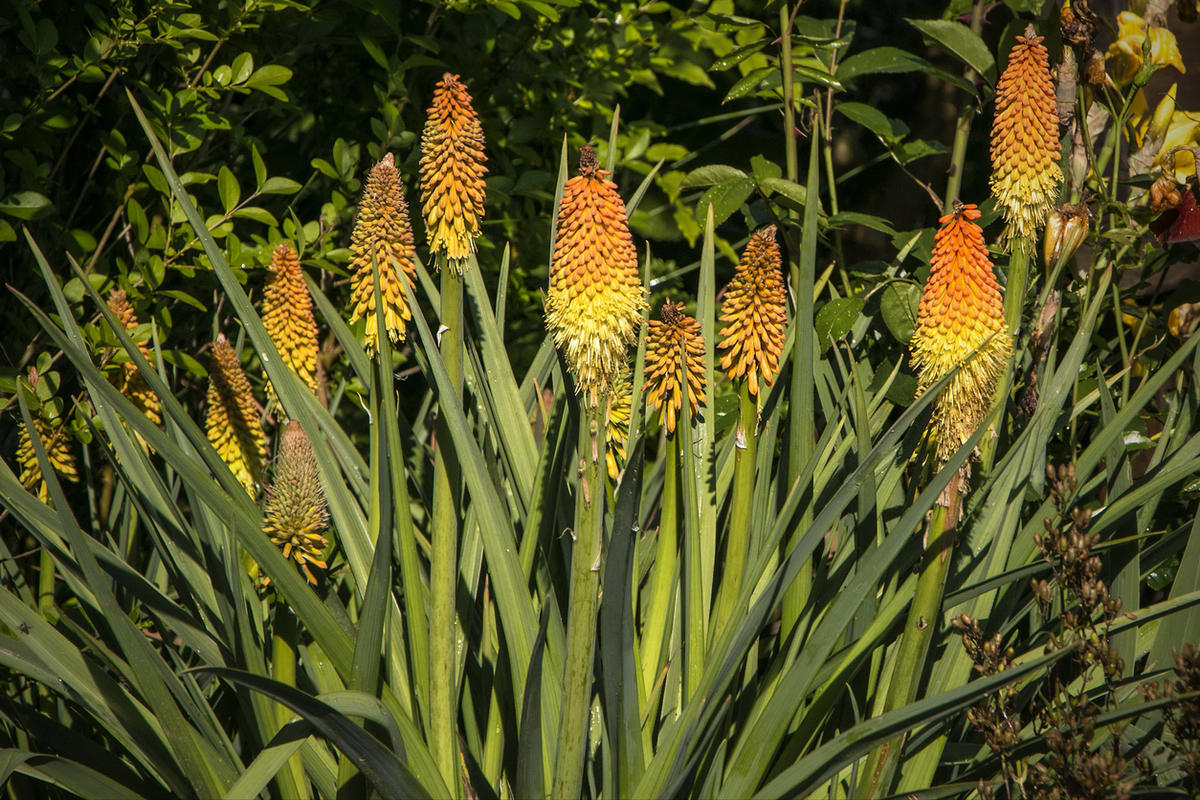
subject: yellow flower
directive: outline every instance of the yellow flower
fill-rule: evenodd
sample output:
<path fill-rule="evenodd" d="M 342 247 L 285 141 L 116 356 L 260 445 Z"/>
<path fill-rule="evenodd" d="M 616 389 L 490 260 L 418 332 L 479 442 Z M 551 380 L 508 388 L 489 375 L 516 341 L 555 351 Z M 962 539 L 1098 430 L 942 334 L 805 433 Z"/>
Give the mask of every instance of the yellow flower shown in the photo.
<path fill-rule="evenodd" d="M 1117 16 L 1118 34 L 1116 41 L 1109 45 L 1106 55 L 1111 62 L 1110 73 L 1119 85 L 1132 81 L 1144 64 L 1144 49 L 1148 46 L 1148 64 L 1155 69 L 1170 65 L 1182 74 L 1186 72 L 1176 38 L 1168 28 L 1149 25 L 1144 18 L 1130 11 L 1123 11 Z"/>
<path fill-rule="evenodd" d="M 161 423 L 161 406 L 159 398 L 150 388 L 138 368 L 122 350 L 121 355 L 126 356 L 112 382 L 116 387 L 144 416 L 156 425 Z M 134 310 L 124 290 L 114 290 L 110 294 L 107 304 L 127 332 L 132 336 L 139 324 Z M 141 354 L 152 367 L 156 364 L 153 355 L 146 341 L 139 341 L 137 346 Z M 149 447 L 141 436 L 134 434 L 143 448 Z"/>
<path fill-rule="evenodd" d="M 72 482 L 78 482 L 79 478 L 75 457 L 71 451 L 65 426 L 60 421 L 56 424 L 49 423 L 34 415 L 32 421 L 50 464 L 58 476 Z M 19 481 L 28 490 L 33 490 L 36 486 L 38 499 L 45 504 L 49 501 L 49 490 L 34 449 L 28 427 L 21 426 L 16 457 L 20 468 Z"/>
<path fill-rule="evenodd" d="M 699 413 L 699 404 L 705 400 L 705 347 L 700 322 L 684 313 L 682 304 L 673 303 L 668 299 L 660 310 L 661 321 L 649 321 L 647 328 L 645 359 L 645 381 L 648 403 L 660 412 L 660 421 L 670 435 L 676 429 L 678 413 L 682 408 L 685 387 L 692 417 Z"/>
<path fill-rule="evenodd" d="M 773 225 L 752 234 L 733 277 L 725 290 L 720 321 L 728 324 L 718 333 L 722 338 L 717 346 L 723 353 L 719 363 L 732 380 L 747 378 L 750 395 L 758 395 L 760 378 L 768 385 L 773 383 L 785 339 L 786 317 L 786 293 L 782 277 L 782 260 Z"/>
<path fill-rule="evenodd" d="M 599 168 L 592 148 L 585 146 L 580 150 L 580 175 L 566 181 L 559 210 L 546 305 L 546 325 L 576 384 L 576 389 L 596 408 L 599 396 L 609 394 L 613 381 L 626 369 L 627 351 L 636 340 L 646 302 L 638 271 L 637 253 L 627 226 L 625 206 L 607 172 Z"/>
<path fill-rule="evenodd" d="M 352 293 L 352 309 L 350 321 L 365 320 L 365 348 L 369 357 L 377 352 L 379 331 L 376 324 L 372 262 L 378 263 L 384 322 L 391 342 L 403 342 L 406 334 L 405 325 L 412 315 L 400 280 L 408 280 L 412 286 L 416 276 L 414 240 L 408 211 L 399 174 L 390 153 L 372 168 L 367 180 L 351 239 Z"/>
<path fill-rule="evenodd" d="M 457 75 L 446 73 L 436 87 L 422 138 L 420 168 L 422 209 L 430 250 L 445 257 L 451 267 L 461 274 L 467 260 L 474 251 L 474 240 L 479 234 L 479 224 L 484 212 L 486 162 L 483 133 L 469 93 Z"/>
<path fill-rule="evenodd" d="M 990 180 L 991 191 L 1003 209 L 1006 225 L 1001 238 L 1005 241 L 1017 238 L 1026 241 L 1034 238 L 1056 200 L 1063 176 L 1059 164 L 1060 151 L 1054 86 L 1049 73 L 1047 51 L 1030 25 L 1011 50 L 1009 60 L 997 86 L 995 119 L 991 133 L 991 159 L 993 170 Z"/>
<path fill-rule="evenodd" d="M 913 362 L 918 371 L 918 395 L 962 365 L 935 400 L 929 433 L 936 444 L 936 457 L 943 463 L 975 432 L 987 413 L 997 381 L 1012 353 L 1012 342 L 1005 325 L 1002 295 L 979 226 L 973 221 L 981 216 L 976 206 L 956 203 L 954 213 L 941 217 L 931 260 L 931 271 L 920 299 L 917 328 L 909 344 Z"/>
<path fill-rule="evenodd" d="M 264 531 L 282 551 L 284 557 L 295 560 L 310 584 L 316 584 L 317 580 L 309 566 L 326 569 L 323 553 L 329 543 L 324 536 L 329 520 L 325 495 L 310 441 L 297 420 L 291 420 L 285 426 L 275 464 L 272 484 L 268 490 L 264 510 Z"/>
<path fill-rule="evenodd" d="M 606 464 L 609 477 L 616 481 L 626 460 L 624 444 L 628 437 L 631 418 L 632 394 L 632 384 L 627 370 L 614 380 L 609 399 L 609 408 L 605 431 L 606 447 Z"/>
<path fill-rule="evenodd" d="M 318 390 L 317 365 L 318 349 L 317 329 L 312 301 L 304 281 L 302 270 L 297 254 L 290 243 L 282 242 L 274 250 L 269 268 L 271 273 L 264 291 L 262 320 L 285 365 L 315 394 Z M 277 396 L 273 386 L 268 381 L 268 397 L 274 400 Z"/>
<path fill-rule="evenodd" d="M 223 334 L 218 336 L 214 344 L 207 396 L 206 430 L 208 440 L 249 495 L 253 498 L 266 456 L 266 439 L 248 382 L 237 356 Z"/>

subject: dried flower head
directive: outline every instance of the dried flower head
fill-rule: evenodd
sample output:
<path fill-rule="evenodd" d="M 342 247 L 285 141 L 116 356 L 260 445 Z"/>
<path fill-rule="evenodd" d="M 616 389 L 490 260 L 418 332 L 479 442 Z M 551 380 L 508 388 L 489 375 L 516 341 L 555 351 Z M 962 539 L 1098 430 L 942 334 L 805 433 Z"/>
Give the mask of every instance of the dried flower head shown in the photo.
<path fill-rule="evenodd" d="M 78 482 L 79 476 L 75 457 L 70 448 L 70 444 L 65 425 L 59 419 L 55 425 L 35 415 L 31 420 L 52 467 L 58 476 L 72 482 Z M 38 499 L 44 503 L 49 502 L 49 489 L 35 452 L 28 427 L 22 426 L 19 436 L 16 458 L 20 468 L 19 481 L 28 490 L 33 490 L 36 486 Z"/>
<path fill-rule="evenodd" d="M 446 73 L 436 85 L 421 144 L 420 176 L 422 211 L 431 252 L 444 256 L 450 267 L 461 274 L 466 261 L 474 251 L 474 240 L 479 234 L 479 225 L 484 213 L 486 162 L 483 133 L 469 93 L 457 75 Z"/>
<path fill-rule="evenodd" d="M 156 425 L 161 422 L 161 404 L 159 398 L 149 387 L 135 363 L 127 358 L 121 364 L 119 372 L 113 376 L 112 382 L 121 393 L 148 419 Z M 125 330 L 132 336 L 140 324 L 124 290 L 115 290 L 110 293 L 107 305 L 117 318 Z M 136 343 L 141 354 L 151 366 L 155 365 L 154 356 L 145 340 Z M 145 447 L 145 441 L 138 434 L 137 439 Z"/>
<path fill-rule="evenodd" d="M 616 481 L 626 460 L 625 442 L 629 434 L 632 400 L 632 383 L 627 369 L 614 380 L 608 401 L 609 405 L 605 431 L 607 472 L 612 480 Z"/>
<path fill-rule="evenodd" d="M 750 394 L 758 395 L 760 378 L 768 385 L 773 383 L 785 339 L 786 317 L 786 294 L 782 276 L 782 262 L 780 250 L 775 238 L 776 227 L 770 226 L 752 234 L 733 277 L 725 290 L 720 321 L 727 324 L 720 332 L 721 340 L 717 346 L 723 352 L 719 363 L 732 380 L 746 377 Z"/>
<path fill-rule="evenodd" d="M 645 383 L 648 403 L 660 412 L 660 420 L 669 434 L 676 430 L 677 414 L 681 411 L 685 387 L 692 417 L 699 413 L 699 404 L 705 400 L 705 347 L 700 324 L 696 319 L 685 314 L 683 305 L 674 303 L 667 299 L 660 312 L 661 321 L 650 321 L 647 330 L 645 357 Z"/>
<path fill-rule="evenodd" d="M 391 342 L 403 342 L 406 334 L 405 327 L 411 315 L 401 280 L 407 280 L 411 286 L 416 276 L 414 239 L 407 205 L 399 174 L 390 152 L 372 168 L 365 186 L 351 240 L 352 292 L 351 322 L 365 319 L 365 348 L 369 356 L 379 351 L 372 271 L 373 262 L 377 261 L 384 321 Z"/>
<path fill-rule="evenodd" d="M 310 567 L 327 568 L 323 555 L 328 543 L 323 533 L 327 530 L 329 521 L 325 495 L 311 443 L 298 421 L 291 419 L 284 428 L 274 466 L 273 482 L 268 490 L 264 508 L 264 531 L 275 544 L 281 548 L 284 557 L 296 561 L 309 583 L 315 585 L 317 581 Z"/>
<path fill-rule="evenodd" d="M 266 441 L 249 383 L 243 371 L 237 355 L 223 335 L 219 335 L 214 343 L 207 396 L 206 430 L 208 440 L 252 499 L 256 493 L 256 484 L 260 477 L 266 456 Z"/>
<path fill-rule="evenodd" d="M 990 181 L 992 192 L 1003 209 L 1006 223 L 1003 239 L 1033 240 L 1055 201 L 1063 178 L 1059 164 L 1060 150 L 1057 129 L 1058 122 L 1054 86 L 1049 73 L 1047 51 L 1030 25 L 1011 50 L 1009 60 L 997 86 L 995 118 L 991 134 L 991 159 L 993 170 Z"/>
<path fill-rule="evenodd" d="M 625 206 L 607 172 L 599 168 L 593 149 L 585 146 L 580 151 L 580 174 L 566 182 L 559 211 L 546 305 L 546 326 L 575 381 L 577 389 L 594 408 L 600 395 L 609 394 L 613 382 L 626 367 L 627 351 L 636 339 L 646 301 L 638 270 L 637 253 L 627 226 Z"/>
<path fill-rule="evenodd" d="M 1005 324 L 1002 298 L 979 226 L 973 221 L 981 215 L 975 205 L 956 203 L 954 212 L 941 218 L 931 259 L 931 271 L 920 299 L 917 328 L 909 344 L 913 362 L 918 370 L 918 393 L 922 393 L 961 365 L 934 402 L 930 433 L 935 442 L 938 461 L 944 462 L 971 436 L 986 415 L 997 381 L 1012 353 L 1012 341 Z"/>
<path fill-rule="evenodd" d="M 270 275 L 264 291 L 263 310 L 263 322 L 284 363 L 315 395 L 318 390 L 318 338 L 312 300 L 304 281 L 302 269 L 296 252 L 289 242 L 282 242 L 274 249 L 269 267 Z M 277 398 L 274 386 L 268 383 L 268 398 Z"/>

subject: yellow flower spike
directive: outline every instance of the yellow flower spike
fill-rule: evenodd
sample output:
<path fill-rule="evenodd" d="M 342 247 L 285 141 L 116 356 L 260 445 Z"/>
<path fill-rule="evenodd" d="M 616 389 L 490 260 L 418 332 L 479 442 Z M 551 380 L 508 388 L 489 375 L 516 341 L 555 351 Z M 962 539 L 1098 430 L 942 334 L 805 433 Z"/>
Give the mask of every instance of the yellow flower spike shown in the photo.
<path fill-rule="evenodd" d="M 484 213 L 486 162 L 483 133 L 469 93 L 456 74 L 446 73 L 436 87 L 422 138 L 420 168 L 422 212 L 431 253 L 444 257 L 450 267 L 461 274 L 475 247 L 474 240 L 480 233 L 479 226 Z"/>
<path fill-rule="evenodd" d="M 274 249 L 269 267 L 270 273 L 264 292 L 262 319 L 268 333 L 279 351 L 285 365 L 316 395 L 318 391 L 318 336 L 312 300 L 304 281 L 302 269 L 296 252 L 289 242 L 282 242 Z M 278 398 L 272 384 L 268 383 L 268 398 Z"/>
<path fill-rule="evenodd" d="M 609 394 L 612 384 L 627 367 L 627 350 L 636 340 L 646 302 L 638 270 L 637 253 L 627 226 L 625 206 L 607 172 L 599 168 L 593 149 L 584 145 L 580 151 L 580 174 L 566 181 L 559 210 L 546 305 L 546 325 L 574 380 L 578 391 L 593 408 L 599 406 L 599 396 Z"/>
<path fill-rule="evenodd" d="M 1106 55 L 1111 64 L 1109 72 L 1118 84 L 1126 84 L 1132 80 L 1146 64 L 1155 70 L 1167 66 L 1173 67 L 1183 75 L 1186 71 L 1176 38 L 1170 30 L 1164 27 L 1149 25 L 1143 17 L 1129 11 L 1123 11 L 1117 17 L 1118 33 L 1116 41 L 1109 45 Z M 1148 48 L 1148 61 L 1144 55 Z"/>
<path fill-rule="evenodd" d="M 50 464 L 58 476 L 72 482 L 79 482 L 79 476 L 75 457 L 71 450 L 64 423 L 52 424 L 34 415 L 32 421 Z M 49 502 L 49 490 L 34 449 L 28 428 L 22 426 L 19 436 L 16 458 L 20 468 L 19 481 L 28 490 L 32 490 L 36 487 L 39 501 L 45 503 Z"/>
<path fill-rule="evenodd" d="M 273 482 L 268 490 L 264 507 L 263 530 L 281 550 L 285 558 L 295 560 L 310 584 L 316 584 L 317 580 L 310 567 L 327 568 L 323 555 L 328 543 L 324 535 L 329 523 L 326 498 L 311 443 L 298 420 L 291 420 L 285 426 L 274 467 Z"/>
<path fill-rule="evenodd" d="M 365 320 L 365 348 L 369 357 L 378 352 L 378 333 L 376 320 L 372 271 L 373 259 L 378 263 L 384 321 L 389 339 L 394 343 L 403 342 L 406 335 L 405 326 L 412 315 L 400 280 L 408 280 L 411 286 L 416 276 L 414 239 L 407 205 L 399 174 L 390 152 L 372 168 L 364 189 L 351 239 L 352 293 L 352 309 L 350 321 Z"/>
<path fill-rule="evenodd" d="M 627 370 L 619 376 L 613 383 L 609 399 L 609 408 L 605 432 L 606 446 L 606 461 L 607 473 L 612 480 L 616 481 L 626 460 L 625 443 L 628 436 L 631 419 L 632 393 L 632 384 Z"/>
<path fill-rule="evenodd" d="M 782 260 L 779 246 L 775 240 L 776 226 L 769 226 L 751 235 L 734 275 L 725 290 L 720 321 L 728 324 L 718 333 L 722 338 L 717 347 L 723 351 L 719 364 L 732 380 L 746 378 L 751 395 L 758 395 L 760 378 L 768 386 L 773 383 L 785 339 L 786 317 L 786 293 L 782 276 Z"/>
<path fill-rule="evenodd" d="M 669 435 L 676 430 L 677 416 L 681 410 L 685 388 L 692 416 L 698 415 L 700 405 L 705 399 L 705 347 L 700 322 L 684 313 L 684 305 L 670 302 L 669 298 L 663 305 L 660 313 L 661 321 L 649 321 L 647 328 L 645 359 L 645 381 L 647 402 L 660 412 L 660 421 Z"/>
<path fill-rule="evenodd" d="M 266 457 L 266 439 L 248 381 L 236 354 L 223 335 L 219 335 L 214 343 L 207 396 L 206 431 L 208 440 L 252 499 L 256 494 L 256 488 Z"/>
<path fill-rule="evenodd" d="M 1028 26 L 1024 35 L 1019 35 L 997 87 L 995 119 L 991 133 L 991 159 L 993 170 L 990 180 L 991 190 L 1003 210 L 1006 223 L 1002 242 L 1017 238 L 1028 241 L 1035 238 L 1057 196 L 1063 178 L 1059 163 L 1060 152 L 1054 86 L 1049 74 L 1047 49 L 1041 44 L 1042 37 L 1034 35 L 1032 26 Z"/>
<path fill-rule="evenodd" d="M 935 443 L 938 462 L 945 462 L 976 430 L 987 414 L 997 381 L 1012 353 L 1012 341 L 1005 324 L 1002 297 L 980 228 L 974 221 L 981 216 L 975 205 L 956 203 L 954 212 L 941 218 L 931 259 L 931 271 L 920 298 L 917 328 L 909 344 L 913 363 L 918 371 L 918 395 L 962 365 L 936 399 L 929 432 Z"/>
<path fill-rule="evenodd" d="M 157 395 L 150 389 L 141 373 L 133 362 L 127 359 L 121 364 L 121 368 L 112 381 L 118 390 L 148 419 L 156 425 L 161 423 L 161 404 Z M 118 319 L 125 330 L 132 335 L 139 323 L 134 310 L 124 290 L 115 290 L 110 293 L 107 305 Z M 147 342 L 137 342 L 138 350 L 151 366 L 155 366 L 155 360 Z M 143 447 L 148 446 L 139 434 L 137 438 Z"/>

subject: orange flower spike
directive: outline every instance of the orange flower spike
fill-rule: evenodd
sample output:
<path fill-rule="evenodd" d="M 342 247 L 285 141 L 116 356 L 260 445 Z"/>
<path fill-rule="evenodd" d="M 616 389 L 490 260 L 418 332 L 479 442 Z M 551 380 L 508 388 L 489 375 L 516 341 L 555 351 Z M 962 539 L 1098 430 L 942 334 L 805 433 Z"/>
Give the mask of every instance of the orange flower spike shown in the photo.
<path fill-rule="evenodd" d="M 742 378 L 748 379 L 750 395 L 758 395 L 760 378 L 768 385 L 773 383 L 784 344 L 786 324 L 786 292 L 783 281 L 781 252 L 775 238 L 776 227 L 769 226 L 752 235 L 732 279 L 725 290 L 720 321 L 727 324 L 720 332 L 721 340 L 717 345 L 723 352 L 719 363 L 733 381 Z"/>
<path fill-rule="evenodd" d="M 909 345 L 913 363 L 918 371 L 918 394 L 923 392 L 962 364 L 935 401 L 929 430 L 936 443 L 937 460 L 944 462 L 971 436 L 986 416 L 999 377 L 1012 354 L 1012 342 L 1004 320 L 1003 299 L 979 226 L 973 221 L 981 217 L 976 205 L 956 203 L 954 212 L 939 219 L 942 226 L 936 234 L 929 275 L 920 300 L 917 327 Z"/>
<path fill-rule="evenodd" d="M 699 413 L 699 406 L 705 399 L 704 342 L 699 321 L 684 313 L 682 304 L 673 303 L 668 299 L 660 310 L 661 321 L 649 321 L 647 328 L 645 359 L 645 383 L 648 403 L 660 412 L 660 420 L 669 434 L 675 432 L 678 413 L 682 408 L 685 385 L 689 406 L 693 417 Z"/>
<path fill-rule="evenodd" d="M 302 269 L 296 252 L 290 243 L 282 242 L 274 250 L 269 267 L 270 275 L 264 291 L 263 310 L 263 323 L 280 353 L 284 363 L 315 395 L 318 390 L 317 370 L 318 338 L 312 300 L 304 281 Z M 268 397 L 277 397 L 273 385 L 268 384 Z"/>
<path fill-rule="evenodd" d="M 479 228 L 484 212 L 486 161 L 483 132 L 468 92 L 458 75 L 446 73 L 436 85 L 421 144 L 420 176 L 422 211 L 431 252 L 441 256 L 460 275 L 475 247 L 474 239 L 479 236 Z"/>
<path fill-rule="evenodd" d="M 126 360 L 121 366 L 120 372 L 113 378 L 112 382 L 124 396 L 132 402 L 145 417 L 155 424 L 161 423 L 161 406 L 158 396 L 150 389 L 138 368 L 131 360 Z M 128 299 L 126 292 L 122 290 L 115 290 L 110 293 L 107 305 L 117 318 L 125 330 L 131 334 L 135 331 L 139 324 L 134 310 Z M 154 355 L 145 341 L 136 343 L 139 351 L 151 366 L 155 365 Z M 139 435 L 138 440 L 146 445 Z"/>
<path fill-rule="evenodd" d="M 399 174 L 390 152 L 372 168 L 367 180 L 351 239 L 352 293 L 352 309 L 350 321 L 365 320 L 365 348 L 369 357 L 378 351 L 378 331 L 376 325 L 372 264 L 378 262 L 384 322 L 389 339 L 394 343 L 403 342 L 406 334 L 405 327 L 412 315 L 400 280 L 408 280 L 411 287 L 416 276 L 414 239 L 407 205 Z"/>
<path fill-rule="evenodd" d="M 995 118 L 991 134 L 991 159 L 993 170 L 990 180 L 992 193 L 1002 208 L 1007 223 L 1001 240 L 1017 238 L 1029 241 L 1036 237 L 1058 195 L 1063 176 L 1059 166 L 1060 152 L 1054 84 L 1050 76 L 1047 50 L 1042 44 L 1042 37 L 1034 35 L 1033 26 L 1028 26 L 1023 36 L 1019 35 L 997 87 Z"/>
<path fill-rule="evenodd" d="M 609 394 L 613 383 L 626 368 L 628 349 L 635 343 L 646 303 L 638 269 L 637 253 L 627 226 L 625 206 L 607 172 L 599 168 L 593 149 L 584 145 L 580 152 L 580 174 L 566 182 L 559 210 L 546 305 L 546 326 L 576 383 L 576 388 L 593 408 L 599 405 L 599 396 Z"/>
<path fill-rule="evenodd" d="M 254 497 L 266 457 L 266 439 L 248 381 L 237 356 L 223 334 L 218 336 L 213 346 L 213 359 L 209 375 L 209 384 L 207 396 L 206 431 L 208 440 L 250 496 Z"/>

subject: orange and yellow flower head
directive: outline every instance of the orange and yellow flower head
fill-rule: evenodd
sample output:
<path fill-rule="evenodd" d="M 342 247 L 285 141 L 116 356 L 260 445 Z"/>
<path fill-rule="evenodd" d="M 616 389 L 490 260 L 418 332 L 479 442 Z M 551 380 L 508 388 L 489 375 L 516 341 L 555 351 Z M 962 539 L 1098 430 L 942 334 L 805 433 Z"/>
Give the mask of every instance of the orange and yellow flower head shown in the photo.
<path fill-rule="evenodd" d="M 317 581 L 311 567 L 325 569 L 324 551 L 329 543 L 324 535 L 329 523 L 326 498 L 311 443 L 299 422 L 293 419 L 284 428 L 274 466 L 273 480 L 267 492 L 263 520 L 264 532 L 282 551 L 284 557 L 296 561 L 309 583 L 315 585 Z"/>
<path fill-rule="evenodd" d="M 646 302 L 645 293 L 638 272 L 637 253 L 626 222 L 626 208 L 607 172 L 599 168 L 593 149 L 585 145 L 580 152 L 580 174 L 566 181 L 559 210 L 546 305 L 546 325 L 576 384 L 576 390 L 595 408 L 601 396 L 609 394 L 613 383 L 626 368 L 628 350 L 636 340 Z"/>
<path fill-rule="evenodd" d="M 161 404 L 158 396 L 151 390 L 137 366 L 132 360 L 125 358 L 112 380 L 117 389 L 148 419 L 156 425 L 161 422 Z M 122 290 L 115 290 L 110 293 L 107 304 L 125 330 L 134 336 L 139 324 L 135 311 L 128 299 L 126 292 Z M 155 366 L 155 358 L 145 340 L 137 342 L 137 347 L 141 354 L 151 366 Z M 138 435 L 138 441 L 146 448 L 144 440 Z"/>
<path fill-rule="evenodd" d="M 54 472 L 60 477 L 72 482 L 77 482 L 79 477 L 76 460 L 71 450 L 67 431 L 61 420 L 52 424 L 35 415 L 31 420 Z M 19 480 L 27 490 L 37 489 L 38 500 L 46 504 L 49 500 L 49 489 L 34 449 L 28 427 L 21 426 L 16 457 L 20 467 Z"/>
<path fill-rule="evenodd" d="M 421 145 L 420 176 L 422 210 L 430 251 L 441 257 L 449 267 L 461 274 L 475 247 L 474 240 L 479 236 L 484 210 L 486 163 L 483 132 L 469 93 L 457 75 L 446 73 L 436 86 L 432 105 L 429 109 Z"/>
<path fill-rule="evenodd" d="M 645 383 L 648 403 L 660 413 L 660 421 L 665 427 L 668 434 L 674 433 L 686 390 L 691 416 L 696 416 L 705 398 L 705 346 L 700 324 L 696 319 L 686 314 L 682 304 L 673 303 L 668 299 L 662 307 L 659 320 L 649 321 L 647 328 L 645 359 Z"/>
<path fill-rule="evenodd" d="M 315 395 L 318 390 L 318 336 L 312 300 L 304 281 L 302 269 L 296 252 L 290 243 L 282 242 L 274 249 L 269 267 L 270 275 L 264 291 L 263 308 L 263 322 L 284 363 Z M 273 385 L 268 384 L 268 397 L 277 397 Z"/>
<path fill-rule="evenodd" d="M 920 300 L 917 327 L 909 345 L 913 363 L 917 369 L 919 394 L 961 366 L 936 398 L 930 428 L 938 460 L 944 463 L 974 433 L 987 414 L 997 381 L 1012 355 L 1012 343 L 1004 319 L 1002 294 L 994 274 L 980 227 L 974 222 L 981 215 L 975 204 L 956 204 L 954 212 L 941 218 L 933 249 L 930 274 Z"/>
<path fill-rule="evenodd" d="M 1060 156 L 1055 91 L 1049 71 L 1047 50 L 1029 26 L 1011 50 L 1008 63 L 997 86 L 995 118 L 991 133 L 991 160 L 993 169 L 990 180 L 991 192 L 1003 210 L 1006 225 L 1002 238 L 1005 242 L 1017 239 L 1027 242 L 1035 238 L 1050 209 L 1057 200 L 1063 177 L 1059 164 Z"/>
<path fill-rule="evenodd" d="M 412 285 L 416 275 L 414 237 L 400 176 L 390 152 L 372 168 L 367 180 L 351 239 L 352 293 L 352 308 L 350 321 L 365 320 L 365 348 L 369 357 L 379 351 L 372 272 L 373 261 L 378 264 L 383 316 L 388 337 L 394 343 L 403 342 L 406 334 L 405 328 L 411 313 L 401 280 L 407 280 Z"/>
<path fill-rule="evenodd" d="M 207 398 L 206 431 L 208 440 L 238 481 L 252 498 L 256 495 L 257 487 L 266 457 L 266 439 L 248 381 L 243 371 L 237 355 L 223 335 L 219 335 L 213 345 L 213 357 L 209 375 Z"/>
<path fill-rule="evenodd" d="M 775 239 L 775 226 L 770 226 L 752 234 L 733 277 L 725 291 L 720 321 L 727 324 L 720 332 L 721 340 L 717 346 L 722 352 L 720 364 L 732 380 L 747 379 L 750 394 L 757 395 L 761 381 L 769 386 L 777 373 L 784 342 L 786 325 L 786 293 L 782 276 L 782 260 L 779 246 Z"/>

